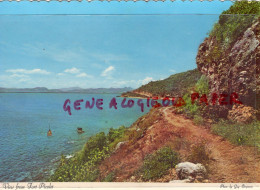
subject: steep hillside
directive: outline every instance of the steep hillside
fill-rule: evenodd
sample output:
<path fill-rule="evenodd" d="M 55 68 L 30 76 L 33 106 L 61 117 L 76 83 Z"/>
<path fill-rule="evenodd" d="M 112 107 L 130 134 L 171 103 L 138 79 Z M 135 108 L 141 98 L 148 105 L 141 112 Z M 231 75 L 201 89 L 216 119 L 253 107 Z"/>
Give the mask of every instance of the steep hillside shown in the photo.
<path fill-rule="evenodd" d="M 251 114 L 255 113 L 255 109 L 259 111 L 260 93 L 260 31 L 260 19 L 259 12 L 260 2 L 254 2 L 250 3 L 244 2 L 236 3 L 228 10 L 223 12 L 219 19 L 219 23 L 216 23 L 208 38 L 200 45 L 196 60 L 199 71 L 208 78 L 210 93 L 225 93 L 229 94 L 235 92 L 239 95 L 239 99 L 242 101 L 243 105 L 239 106 L 235 105 L 222 107 L 216 106 L 211 110 L 216 113 L 222 113 L 222 116 L 227 114 L 229 118 L 235 120 L 239 120 L 238 116 L 243 116 L 243 112 L 249 109 Z M 239 15 L 246 13 L 256 14 L 254 15 Z M 241 121 L 245 121 L 249 118 L 240 118 Z M 238 14 L 236 15 L 225 15 L 227 14 Z"/>

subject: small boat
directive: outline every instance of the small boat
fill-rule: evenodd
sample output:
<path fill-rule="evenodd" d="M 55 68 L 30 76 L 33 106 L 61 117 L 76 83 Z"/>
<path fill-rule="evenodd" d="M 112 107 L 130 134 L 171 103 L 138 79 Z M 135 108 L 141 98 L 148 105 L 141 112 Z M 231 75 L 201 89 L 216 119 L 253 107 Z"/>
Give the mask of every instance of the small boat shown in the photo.
<path fill-rule="evenodd" d="M 50 126 L 49 124 L 49 129 L 47 133 L 47 136 L 52 136 L 52 131 L 50 130 Z"/>
<path fill-rule="evenodd" d="M 84 131 L 83 130 L 83 129 L 78 127 L 77 130 L 78 133 L 80 134 L 86 132 Z"/>

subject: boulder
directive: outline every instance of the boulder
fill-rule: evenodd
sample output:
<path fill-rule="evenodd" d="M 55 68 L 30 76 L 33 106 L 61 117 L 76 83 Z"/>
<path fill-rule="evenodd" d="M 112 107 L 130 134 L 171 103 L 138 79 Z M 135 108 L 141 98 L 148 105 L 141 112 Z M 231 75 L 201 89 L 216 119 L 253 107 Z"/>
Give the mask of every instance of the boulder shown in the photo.
<path fill-rule="evenodd" d="M 196 164 L 189 162 L 183 162 L 176 165 L 176 172 L 179 178 L 179 179 L 183 180 L 184 179 L 192 179 L 190 178 L 196 179 L 196 178 L 200 179 L 204 179 L 206 175 L 206 168 L 201 164 L 200 163 Z"/>
<path fill-rule="evenodd" d="M 114 153 L 115 152 L 123 145 L 128 141 L 122 141 L 124 142 L 119 142 L 115 147 Z"/>

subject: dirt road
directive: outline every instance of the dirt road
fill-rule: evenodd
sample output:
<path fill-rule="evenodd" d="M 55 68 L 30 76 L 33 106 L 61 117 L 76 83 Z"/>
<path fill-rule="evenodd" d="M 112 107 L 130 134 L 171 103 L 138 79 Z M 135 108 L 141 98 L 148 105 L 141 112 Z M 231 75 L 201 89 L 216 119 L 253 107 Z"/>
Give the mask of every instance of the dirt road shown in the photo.
<path fill-rule="evenodd" d="M 210 169 L 210 173 L 209 178 L 210 182 L 256 182 L 260 183 L 260 158 L 254 150 L 253 148 L 244 146 L 234 146 L 228 141 L 219 136 L 212 134 L 209 129 L 206 129 L 201 126 L 197 126 L 190 120 L 181 115 L 177 115 L 172 113 L 169 108 L 164 108 L 162 111 L 165 118 L 169 124 L 173 126 L 173 131 L 181 131 L 182 138 L 186 140 L 191 143 L 195 143 L 203 139 L 205 140 L 208 147 L 211 153 Z"/>

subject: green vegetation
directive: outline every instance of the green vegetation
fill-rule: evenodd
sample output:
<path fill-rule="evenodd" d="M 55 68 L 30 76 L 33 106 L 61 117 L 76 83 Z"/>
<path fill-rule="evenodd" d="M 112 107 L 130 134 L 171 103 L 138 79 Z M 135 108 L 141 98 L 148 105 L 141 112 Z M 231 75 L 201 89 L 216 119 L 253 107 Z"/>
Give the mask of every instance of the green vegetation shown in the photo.
<path fill-rule="evenodd" d="M 179 108 L 179 111 L 184 113 L 189 117 L 193 119 L 194 119 L 195 124 L 203 124 L 203 117 L 201 117 L 205 115 L 204 111 L 206 106 L 207 105 L 201 104 L 197 101 L 193 104 L 192 103 L 191 99 L 191 95 L 190 91 L 184 95 L 183 98 L 186 104 L 185 105 L 185 106 Z M 203 75 L 202 75 L 195 85 L 193 92 L 198 92 L 200 96 L 204 94 L 206 94 L 208 97 L 209 91 L 209 87 L 207 78 Z"/>
<path fill-rule="evenodd" d="M 207 148 L 206 146 L 206 142 L 202 141 L 196 144 L 191 147 L 190 155 L 188 157 L 188 161 L 195 163 L 200 163 L 206 166 L 209 164 L 210 158 L 210 152 Z"/>
<path fill-rule="evenodd" d="M 144 160 L 143 164 L 139 170 L 137 171 L 137 175 L 141 176 L 144 181 L 153 180 L 157 179 L 161 177 L 167 173 L 169 169 L 174 167 L 179 163 L 180 159 L 179 160 L 179 155 L 169 147 L 164 147 L 158 150 L 154 153 L 146 156 Z"/>
<path fill-rule="evenodd" d="M 181 96 L 185 93 L 186 93 L 189 88 L 194 86 L 201 76 L 201 73 L 196 69 L 172 75 L 166 79 L 158 81 L 153 81 L 145 85 L 144 85 L 137 89 L 137 91 L 144 91 L 150 93 L 154 96 L 160 96 L 164 97 L 169 96 Z"/>
<path fill-rule="evenodd" d="M 154 107 L 149 113 L 141 117 L 133 124 L 131 128 L 127 128 L 122 126 L 117 129 L 110 128 L 110 129 L 106 136 L 105 132 L 101 132 L 89 138 L 82 150 L 75 154 L 75 156 L 67 160 L 62 154 L 60 161 L 60 163 L 54 174 L 50 177 L 49 181 L 62 182 L 79 182 L 83 181 L 87 182 L 91 182 L 99 180 L 108 182 L 114 180 L 116 171 L 114 171 L 108 174 L 105 178 L 101 179 L 98 167 L 102 161 L 110 155 L 115 149 L 116 145 L 120 142 L 127 141 L 131 144 L 134 144 L 139 138 L 143 136 L 145 132 L 155 121 L 159 119 L 159 111 L 158 113 Z"/>
<path fill-rule="evenodd" d="M 207 80 L 206 76 L 202 75 L 200 79 L 198 81 L 195 86 L 195 91 L 199 93 L 200 95 L 204 94 L 208 95 L 209 93 L 209 89 L 208 78 Z"/>
<path fill-rule="evenodd" d="M 134 126 L 143 126 L 140 128 L 130 128 L 127 132 L 126 130 L 125 136 L 129 141 L 130 144 L 132 144 L 134 143 L 143 136 L 148 128 L 157 120 L 161 119 L 160 113 L 155 109 L 157 108 L 152 108 L 149 113 L 139 118 L 133 125 Z"/>
<path fill-rule="evenodd" d="M 243 124 L 233 123 L 230 121 L 226 120 L 222 120 L 213 126 L 212 131 L 216 134 L 222 136 L 227 139 L 231 142 L 237 145 L 243 145 L 254 146 L 258 148 L 260 151 L 260 121 L 255 121 L 249 124 Z"/>
<path fill-rule="evenodd" d="M 96 181 L 99 177 L 99 173 L 98 166 L 105 158 L 109 156 L 112 151 L 111 144 L 116 141 L 124 135 L 126 128 L 123 126 L 118 129 L 111 128 L 107 136 L 103 131 L 89 138 L 84 147 L 81 151 L 76 154 L 73 158 L 67 159 L 62 155 L 60 160 L 60 164 L 53 175 L 49 179 L 50 181 L 61 182 L 71 182 L 90 181 L 88 182 Z M 106 180 L 111 180 L 113 176 L 111 173 L 111 176 L 107 176 Z"/>
<path fill-rule="evenodd" d="M 101 181 L 104 182 L 113 182 L 115 178 L 115 172 L 113 172 L 115 171 L 111 172 Z"/>
<path fill-rule="evenodd" d="M 246 1 L 239 1 L 241 2 L 236 2 L 227 10 L 222 13 L 223 14 L 255 14 L 260 15 L 260 2 L 254 1 L 250 2 Z"/>
<path fill-rule="evenodd" d="M 245 31 L 259 16 L 260 14 L 260 2 L 251 2 L 244 1 L 240 2 L 236 2 L 227 10 L 222 13 L 219 18 L 219 22 L 215 24 L 213 29 L 210 33 L 210 37 L 215 37 L 218 43 L 215 47 L 215 49 L 211 56 L 216 58 L 219 56 L 218 55 L 222 54 L 224 50 L 230 47 Z"/>

